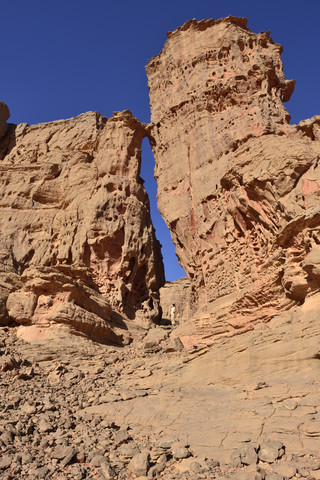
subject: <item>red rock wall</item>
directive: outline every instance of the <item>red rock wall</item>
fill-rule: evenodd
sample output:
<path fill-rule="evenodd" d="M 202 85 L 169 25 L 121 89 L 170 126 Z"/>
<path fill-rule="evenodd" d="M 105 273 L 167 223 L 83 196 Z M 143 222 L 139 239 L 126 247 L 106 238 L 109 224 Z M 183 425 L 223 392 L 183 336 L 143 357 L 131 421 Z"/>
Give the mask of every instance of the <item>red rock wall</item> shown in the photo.
<path fill-rule="evenodd" d="M 149 133 L 156 161 L 159 208 L 171 231 L 179 260 L 192 282 L 194 332 L 209 335 L 232 333 L 249 329 L 256 321 L 267 321 L 280 311 L 288 308 L 319 289 L 320 245 L 320 201 L 320 170 L 318 166 L 320 151 L 320 116 L 295 126 L 288 125 L 290 118 L 282 102 L 289 101 L 295 82 L 285 80 L 280 55 L 283 47 L 273 42 L 268 33 L 254 34 L 246 26 L 246 19 L 229 17 L 221 20 L 190 21 L 170 34 L 161 53 L 150 61 L 147 67 L 152 117 Z"/>
<path fill-rule="evenodd" d="M 140 177 L 141 143 L 146 133 L 145 128 L 129 111 L 123 111 L 108 119 L 94 112 L 89 112 L 75 118 L 30 126 L 26 124 L 11 127 L 0 143 L 0 161 L 2 194 L 0 202 L 1 219 L 0 238 L 0 250 L 2 322 L 7 322 L 7 310 L 12 319 L 21 324 L 50 325 L 55 322 L 67 324 L 102 341 L 120 341 L 118 337 L 127 319 L 151 322 L 159 319 L 159 289 L 164 282 L 163 268 L 160 246 L 155 237 L 150 217 L 149 201 Z"/>

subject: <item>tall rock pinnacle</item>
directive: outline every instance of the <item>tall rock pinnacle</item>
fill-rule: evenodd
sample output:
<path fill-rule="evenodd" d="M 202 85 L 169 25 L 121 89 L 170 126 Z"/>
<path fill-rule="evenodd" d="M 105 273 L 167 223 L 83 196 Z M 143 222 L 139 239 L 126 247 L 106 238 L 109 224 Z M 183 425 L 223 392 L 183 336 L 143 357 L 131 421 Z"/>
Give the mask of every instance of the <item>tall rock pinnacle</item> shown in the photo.
<path fill-rule="evenodd" d="M 146 68 L 149 82 L 152 123 L 149 130 L 156 162 L 159 208 L 171 231 L 177 254 L 192 283 L 194 332 L 210 335 L 232 333 L 251 328 L 256 321 L 267 321 L 278 312 L 304 300 L 305 296 L 319 289 L 320 256 L 319 219 L 320 170 L 318 166 L 320 151 L 320 118 L 316 117 L 297 126 L 289 126 L 290 117 L 282 103 L 289 100 L 294 88 L 294 80 L 285 80 L 280 57 L 283 48 L 271 39 L 268 33 L 255 34 L 248 29 L 244 18 L 229 17 L 219 20 L 192 20 L 169 34 L 162 52 L 151 60 Z"/>

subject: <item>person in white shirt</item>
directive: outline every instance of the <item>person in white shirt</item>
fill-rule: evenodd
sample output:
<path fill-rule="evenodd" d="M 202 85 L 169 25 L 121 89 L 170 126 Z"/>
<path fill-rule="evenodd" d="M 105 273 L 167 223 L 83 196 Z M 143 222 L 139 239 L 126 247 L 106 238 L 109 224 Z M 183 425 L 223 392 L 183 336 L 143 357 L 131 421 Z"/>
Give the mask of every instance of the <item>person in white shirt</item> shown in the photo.
<path fill-rule="evenodd" d="M 172 304 L 170 308 L 171 322 L 172 325 L 175 325 L 176 324 L 175 319 L 175 313 L 176 309 L 175 304 Z"/>

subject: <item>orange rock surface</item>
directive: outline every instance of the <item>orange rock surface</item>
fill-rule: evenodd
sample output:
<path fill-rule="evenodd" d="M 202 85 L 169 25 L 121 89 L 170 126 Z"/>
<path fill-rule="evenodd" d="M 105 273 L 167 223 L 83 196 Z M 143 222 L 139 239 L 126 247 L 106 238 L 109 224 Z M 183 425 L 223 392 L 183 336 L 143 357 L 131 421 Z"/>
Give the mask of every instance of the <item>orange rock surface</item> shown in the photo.
<path fill-rule="evenodd" d="M 0 242 L 1 248 L 1 318 L 3 323 L 10 318 L 23 325 L 49 326 L 55 323 L 66 323 L 76 330 L 102 341 L 120 342 L 128 318 L 147 323 L 159 319 L 159 289 L 164 280 L 161 253 L 151 222 L 148 198 L 139 175 L 140 171 L 141 142 L 145 135 L 145 127 L 127 110 L 108 119 L 94 112 L 89 112 L 75 118 L 30 126 L 26 124 L 12 125 L 0 144 L 0 158 L 2 193 L 0 202 L 1 216 Z"/>
<path fill-rule="evenodd" d="M 171 33 L 161 53 L 150 61 L 147 67 L 152 117 L 149 133 L 156 161 L 159 208 L 171 231 L 178 257 L 192 283 L 191 320 L 186 332 L 202 336 L 233 334 L 250 329 L 258 321 L 269 321 L 274 315 L 304 301 L 305 297 L 319 291 L 320 213 L 319 205 L 320 183 L 320 116 L 289 126 L 290 117 L 282 103 L 289 100 L 294 87 L 294 80 L 285 80 L 280 56 L 283 48 L 274 42 L 268 33 L 255 34 L 248 29 L 244 18 L 229 17 L 221 20 L 190 21 Z"/>

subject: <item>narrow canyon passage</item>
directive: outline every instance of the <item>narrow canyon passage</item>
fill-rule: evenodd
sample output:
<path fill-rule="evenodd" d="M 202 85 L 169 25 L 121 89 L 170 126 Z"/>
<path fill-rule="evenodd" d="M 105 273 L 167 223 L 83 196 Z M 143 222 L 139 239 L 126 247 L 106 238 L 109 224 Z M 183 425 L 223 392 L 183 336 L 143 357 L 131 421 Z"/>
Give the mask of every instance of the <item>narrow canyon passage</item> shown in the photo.
<path fill-rule="evenodd" d="M 170 232 L 158 209 L 156 196 L 157 192 L 157 185 L 154 174 L 155 161 L 148 138 L 146 136 L 142 143 L 142 152 L 141 169 L 140 176 L 145 180 L 144 187 L 149 197 L 152 222 L 156 232 L 156 236 L 162 246 L 162 253 L 165 270 L 165 275 L 166 281 L 173 281 L 185 276 L 186 276 L 184 269 L 180 266 L 175 252 L 175 248 L 171 238 Z"/>

